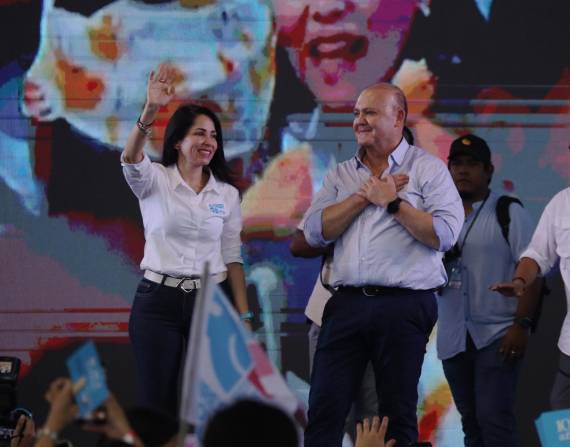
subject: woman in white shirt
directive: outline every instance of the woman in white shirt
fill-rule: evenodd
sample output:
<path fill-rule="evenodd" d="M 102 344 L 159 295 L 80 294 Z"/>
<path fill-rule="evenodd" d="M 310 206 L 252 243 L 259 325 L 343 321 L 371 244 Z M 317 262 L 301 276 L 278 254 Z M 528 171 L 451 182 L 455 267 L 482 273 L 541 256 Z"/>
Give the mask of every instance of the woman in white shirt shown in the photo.
<path fill-rule="evenodd" d="M 194 105 L 181 105 L 169 120 L 165 132 L 162 163 L 152 163 L 144 153 L 143 147 L 159 110 L 174 98 L 175 69 L 165 63 L 149 76 L 146 104 L 136 125 L 131 132 L 121 159 L 125 178 L 139 201 L 145 232 L 145 248 L 141 267 L 145 274 L 138 286 L 129 321 L 129 332 L 135 355 L 139 379 L 139 393 L 143 404 L 157 407 L 176 414 L 178 397 L 178 382 L 197 292 L 201 285 L 199 279 L 207 261 L 214 281 L 224 284 L 226 277 L 236 307 L 247 326 L 253 315 L 248 309 L 240 239 L 242 225 L 238 190 L 233 186 L 231 173 L 224 158 L 221 124 L 216 115 L 207 108 Z"/>

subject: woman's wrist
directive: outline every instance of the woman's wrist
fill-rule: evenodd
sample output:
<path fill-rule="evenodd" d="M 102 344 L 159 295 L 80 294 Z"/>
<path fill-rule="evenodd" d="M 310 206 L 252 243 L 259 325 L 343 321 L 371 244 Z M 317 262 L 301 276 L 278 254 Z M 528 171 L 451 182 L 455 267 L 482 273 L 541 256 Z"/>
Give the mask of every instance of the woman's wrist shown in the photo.
<path fill-rule="evenodd" d="M 139 118 L 139 119 L 143 124 L 148 126 L 149 125 L 153 122 L 159 110 L 159 106 L 151 105 L 147 103 L 144 107 Z"/>

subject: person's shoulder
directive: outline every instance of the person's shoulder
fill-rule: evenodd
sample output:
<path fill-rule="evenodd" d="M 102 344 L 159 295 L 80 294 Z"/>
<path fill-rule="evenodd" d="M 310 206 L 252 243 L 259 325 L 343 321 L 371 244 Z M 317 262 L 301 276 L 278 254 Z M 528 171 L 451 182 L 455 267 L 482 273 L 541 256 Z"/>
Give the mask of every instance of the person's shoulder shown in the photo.
<path fill-rule="evenodd" d="M 557 192 L 547 204 L 544 210 L 543 214 L 558 218 L 568 214 L 568 210 L 570 210 L 570 187 Z"/>
<path fill-rule="evenodd" d="M 449 171 L 447 166 L 443 160 L 422 148 L 411 144 L 409 148 L 410 154 L 409 158 L 415 171 L 427 180 L 444 175 L 449 175 Z"/>
<path fill-rule="evenodd" d="M 488 202 L 496 206 L 500 200 L 505 203 L 509 203 L 509 205 L 515 205 L 520 208 L 524 207 L 522 200 L 518 196 L 506 192 L 504 193 L 498 192 L 492 189 L 491 188 L 489 195 Z"/>
<path fill-rule="evenodd" d="M 332 178 L 330 177 L 337 178 L 342 177 L 342 175 L 349 172 L 354 170 L 357 165 L 356 157 L 353 157 L 338 163 L 330 168 L 327 172 L 327 177 Z"/>
<path fill-rule="evenodd" d="M 410 145 L 410 150 L 412 151 L 412 155 L 416 160 L 422 162 L 420 163 L 431 165 L 439 168 L 443 168 L 447 170 L 447 166 L 443 160 L 430 152 L 418 146 Z"/>
<path fill-rule="evenodd" d="M 501 194 L 491 190 L 490 199 L 490 203 L 497 214 L 501 212 L 499 207 L 508 207 L 508 215 L 511 221 L 522 219 L 528 220 L 531 216 L 528 210 L 525 208 L 524 203 L 519 197 L 509 194 Z"/>
<path fill-rule="evenodd" d="M 166 174 L 170 168 L 172 170 L 177 169 L 175 164 L 168 166 L 164 166 L 161 161 L 149 159 L 151 167 L 157 171 Z"/>
<path fill-rule="evenodd" d="M 570 187 L 568 187 L 564 189 L 555 194 L 551 200 L 550 203 L 563 204 L 567 204 L 570 200 Z"/>
<path fill-rule="evenodd" d="M 346 160 L 337 163 L 331 170 L 340 170 L 353 169 L 356 165 L 357 161 L 355 156 L 353 156 Z"/>

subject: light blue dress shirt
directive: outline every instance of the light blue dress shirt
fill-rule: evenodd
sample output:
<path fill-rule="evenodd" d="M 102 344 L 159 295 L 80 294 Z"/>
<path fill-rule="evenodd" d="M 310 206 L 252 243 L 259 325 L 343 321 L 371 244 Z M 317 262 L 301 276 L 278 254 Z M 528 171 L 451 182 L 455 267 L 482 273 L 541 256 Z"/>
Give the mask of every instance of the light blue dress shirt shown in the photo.
<path fill-rule="evenodd" d="M 430 213 L 433 217 L 434 229 L 440 241 L 440 251 L 433 249 L 414 238 L 385 208 L 372 204 L 366 207 L 339 238 L 335 241 L 323 239 L 321 215 L 324 209 L 347 198 L 358 191 L 372 174 L 362 162 L 359 155 L 339 164 L 327 174 L 323 187 L 316 195 L 306 215 L 304 235 L 311 246 L 324 246 L 334 242 L 334 259 L 332 277 L 332 286 L 344 286 L 376 285 L 417 289 L 430 289 L 442 286 L 448 280 L 441 260 L 442 252 L 452 247 L 458 236 L 464 220 L 464 212 L 461 200 L 446 166 L 440 159 L 417 147 L 409 145 L 404 138 L 389 157 L 389 165 L 383 175 L 401 173 L 409 175 L 409 183 L 398 195 L 419 210 Z"/>
<path fill-rule="evenodd" d="M 477 212 L 483 201 L 473 204 L 473 210 L 466 219 L 459 237 L 459 244 L 463 243 L 466 232 L 471 223 L 475 219 L 462 251 L 461 262 L 462 267 L 460 288 L 446 287 L 438 298 L 438 308 L 439 314 L 437 338 L 438 357 L 444 361 L 466 350 L 466 335 L 468 330 L 477 349 L 487 346 L 502 336 L 513 323 L 517 306 L 517 300 L 489 290 L 489 286 L 510 280 L 514 272 L 516 263 L 520 256 L 531 240 L 534 225 L 527 211 L 517 203 L 512 203 L 509 208 L 511 220 L 509 227 L 509 245 L 505 240 L 496 217 L 496 204 L 499 196 L 492 192 L 475 220 Z"/>

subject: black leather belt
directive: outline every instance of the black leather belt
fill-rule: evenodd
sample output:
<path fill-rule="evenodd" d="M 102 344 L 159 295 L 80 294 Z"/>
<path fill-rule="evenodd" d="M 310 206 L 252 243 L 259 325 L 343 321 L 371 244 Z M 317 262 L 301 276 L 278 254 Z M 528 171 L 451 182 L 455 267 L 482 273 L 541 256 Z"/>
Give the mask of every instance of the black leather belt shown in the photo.
<path fill-rule="evenodd" d="M 364 286 L 340 286 L 339 291 L 351 293 L 360 293 L 366 296 L 394 296 L 415 295 L 433 292 L 437 289 L 414 289 L 373 285 L 368 285 Z"/>

